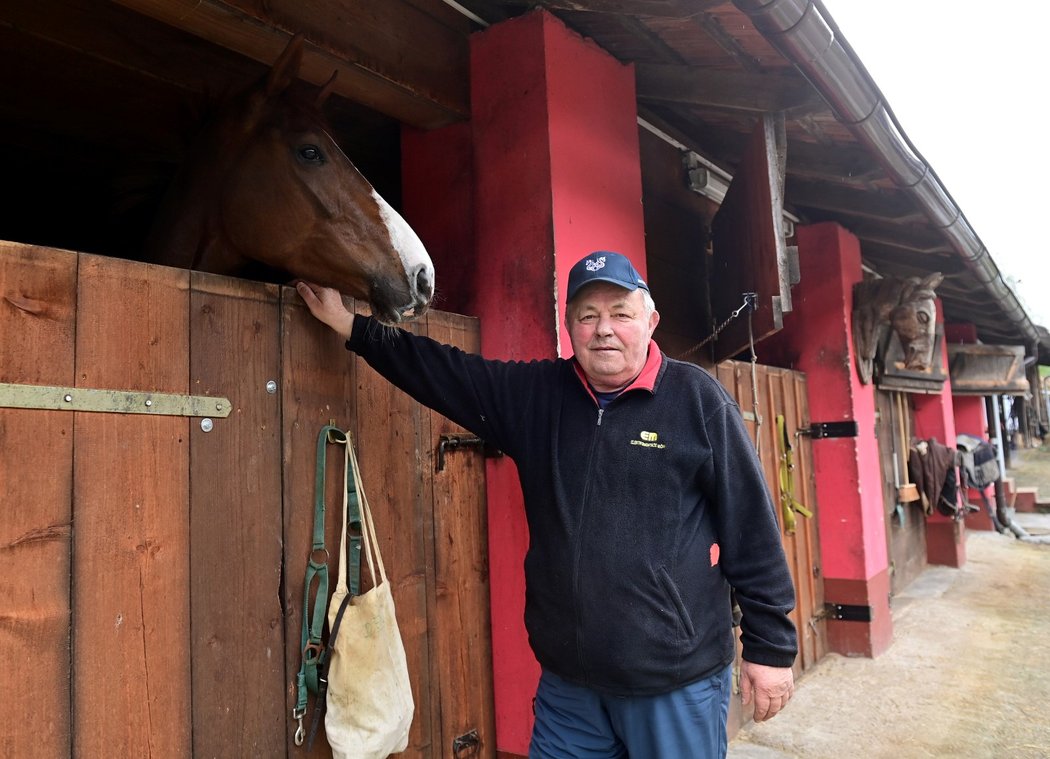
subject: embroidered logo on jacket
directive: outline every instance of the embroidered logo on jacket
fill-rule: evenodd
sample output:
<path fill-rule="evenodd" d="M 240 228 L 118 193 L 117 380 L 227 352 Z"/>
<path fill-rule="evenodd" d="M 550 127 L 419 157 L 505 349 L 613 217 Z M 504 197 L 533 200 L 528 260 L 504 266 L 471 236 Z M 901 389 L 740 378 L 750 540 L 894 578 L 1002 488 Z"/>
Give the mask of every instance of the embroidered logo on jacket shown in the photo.
<path fill-rule="evenodd" d="M 589 259 L 586 261 L 585 266 L 587 270 L 592 272 L 597 271 L 605 267 L 606 263 L 606 256 L 601 256 L 595 260 Z"/>
<path fill-rule="evenodd" d="M 644 447 L 662 449 L 666 448 L 665 444 L 658 441 L 658 433 L 644 430 L 639 433 L 638 439 L 631 440 L 631 445 L 635 445 Z"/>

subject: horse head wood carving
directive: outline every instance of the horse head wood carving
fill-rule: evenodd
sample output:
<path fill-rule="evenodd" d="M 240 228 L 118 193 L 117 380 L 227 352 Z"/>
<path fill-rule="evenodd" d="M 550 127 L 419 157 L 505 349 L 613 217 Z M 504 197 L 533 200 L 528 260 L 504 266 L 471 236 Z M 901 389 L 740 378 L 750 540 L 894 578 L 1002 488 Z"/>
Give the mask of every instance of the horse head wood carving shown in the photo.
<path fill-rule="evenodd" d="M 897 334 L 903 350 L 904 360 L 899 368 L 915 371 L 931 371 L 933 366 L 933 350 L 935 342 L 935 289 L 943 280 L 943 274 L 934 273 L 925 277 L 865 279 L 853 286 L 853 315 L 852 328 L 858 373 L 863 384 L 869 384 L 872 380 L 875 357 L 884 338 L 890 328 Z"/>
<path fill-rule="evenodd" d="M 147 242 L 149 260 L 165 265 L 278 281 L 301 278 L 334 288 L 346 295 L 367 300 L 377 318 L 390 325 L 419 316 L 427 310 L 434 292 L 434 266 L 417 235 L 397 212 L 374 190 L 332 139 L 321 110 L 333 82 L 307 93 L 296 80 L 302 58 L 303 37 L 294 37 L 265 79 L 222 106 L 195 142 L 165 198 Z"/>

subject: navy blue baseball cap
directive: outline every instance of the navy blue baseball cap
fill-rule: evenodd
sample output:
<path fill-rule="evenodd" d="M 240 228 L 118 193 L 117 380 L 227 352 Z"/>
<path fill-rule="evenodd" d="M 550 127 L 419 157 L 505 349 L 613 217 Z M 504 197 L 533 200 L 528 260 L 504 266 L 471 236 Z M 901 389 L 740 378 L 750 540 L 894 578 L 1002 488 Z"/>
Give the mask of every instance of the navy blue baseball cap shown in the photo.
<path fill-rule="evenodd" d="M 570 269 L 566 301 L 571 301 L 582 287 L 593 282 L 602 281 L 617 285 L 629 291 L 633 291 L 639 288 L 649 291 L 648 285 L 626 257 L 619 253 L 607 251 L 595 251 L 580 260 Z"/>

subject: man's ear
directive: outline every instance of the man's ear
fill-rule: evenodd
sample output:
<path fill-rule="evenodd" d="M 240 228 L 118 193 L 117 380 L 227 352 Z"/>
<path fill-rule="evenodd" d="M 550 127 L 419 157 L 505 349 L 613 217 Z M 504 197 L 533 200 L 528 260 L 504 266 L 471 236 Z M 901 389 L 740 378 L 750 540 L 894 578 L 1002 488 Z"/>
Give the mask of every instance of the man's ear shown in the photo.
<path fill-rule="evenodd" d="M 649 334 L 650 338 L 651 338 L 660 320 L 660 316 L 659 312 L 654 309 L 650 316 L 649 323 Z"/>

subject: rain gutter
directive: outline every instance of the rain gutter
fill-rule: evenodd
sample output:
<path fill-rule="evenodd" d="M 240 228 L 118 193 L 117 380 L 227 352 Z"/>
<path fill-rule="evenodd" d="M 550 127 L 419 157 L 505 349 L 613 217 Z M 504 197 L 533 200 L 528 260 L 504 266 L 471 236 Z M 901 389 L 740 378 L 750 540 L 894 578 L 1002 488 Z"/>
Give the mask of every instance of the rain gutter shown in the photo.
<path fill-rule="evenodd" d="M 827 10 L 815 0 L 733 0 L 736 7 L 750 17 L 756 29 L 787 59 L 797 67 L 827 102 L 838 119 L 875 155 L 894 183 L 912 196 L 930 221 L 940 230 L 975 277 L 1000 304 L 1004 314 L 1020 328 L 1029 342 L 1028 351 L 1039 354 L 1040 335 L 1013 291 L 1006 282 L 988 251 L 932 169 L 910 142 L 870 76 L 841 35 Z"/>

